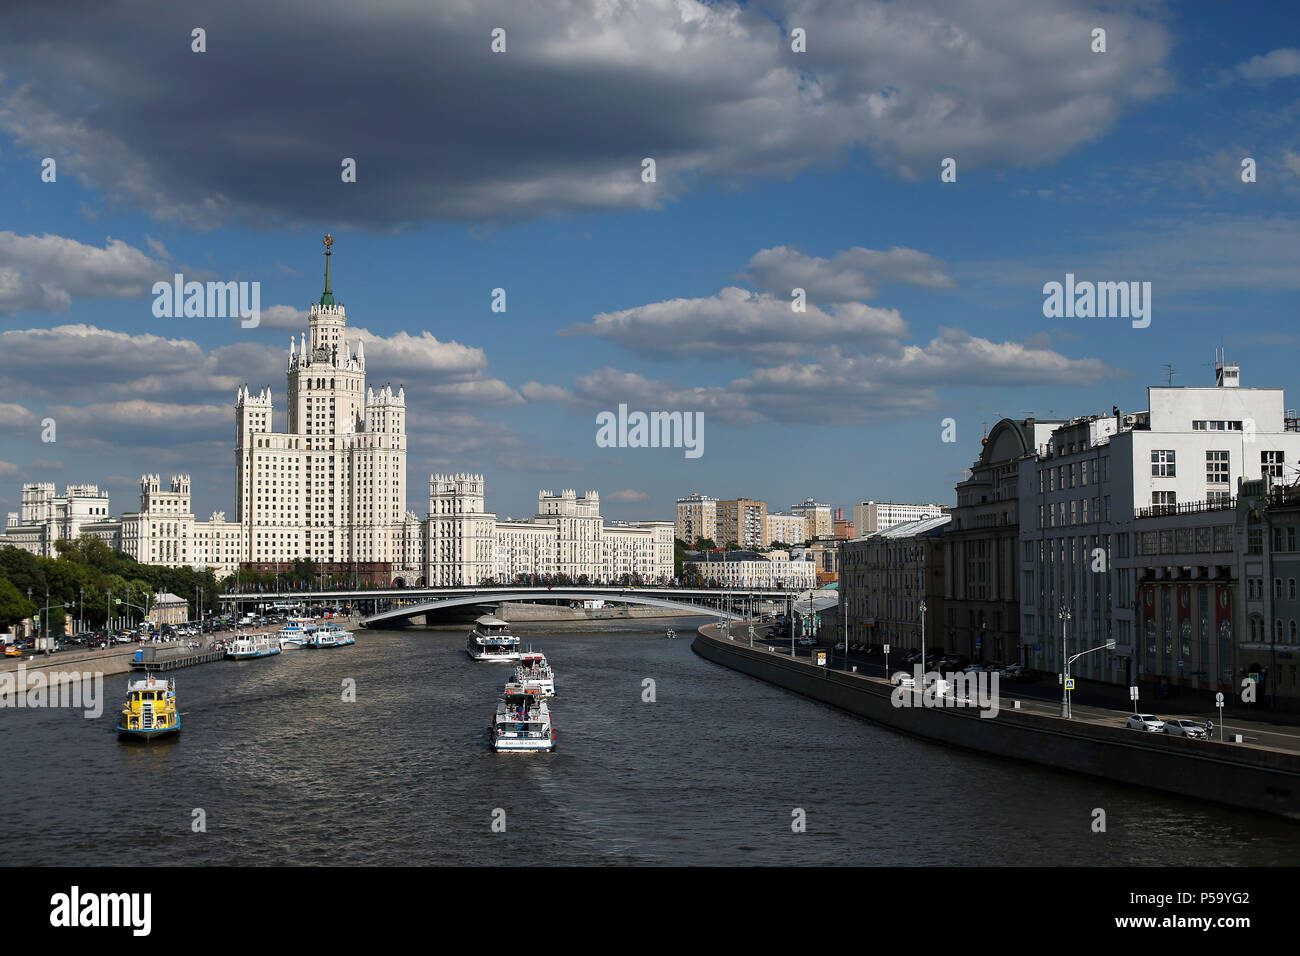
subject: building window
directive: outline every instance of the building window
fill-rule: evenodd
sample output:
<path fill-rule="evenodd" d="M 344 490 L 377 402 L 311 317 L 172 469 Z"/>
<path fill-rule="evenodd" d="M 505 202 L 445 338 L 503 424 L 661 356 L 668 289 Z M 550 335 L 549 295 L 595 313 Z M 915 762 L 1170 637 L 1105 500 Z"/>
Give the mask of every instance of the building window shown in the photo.
<path fill-rule="evenodd" d="M 1175 458 L 1175 450 L 1151 450 L 1151 473 L 1153 477 L 1176 477 Z"/>
<path fill-rule="evenodd" d="M 1274 578 L 1274 599 L 1281 599 L 1282 595 L 1282 578 Z"/>
<path fill-rule="evenodd" d="M 1158 513 L 1173 510 L 1177 505 L 1176 492 L 1170 491 L 1154 491 L 1152 494 L 1152 506 Z"/>
<path fill-rule="evenodd" d="M 1283 477 L 1284 451 L 1261 451 L 1261 476 L 1271 476 L 1279 479 Z"/>
<path fill-rule="evenodd" d="M 1206 476 L 1207 484 L 1229 484 L 1229 451 L 1222 451 L 1212 450 L 1206 452 Z"/>

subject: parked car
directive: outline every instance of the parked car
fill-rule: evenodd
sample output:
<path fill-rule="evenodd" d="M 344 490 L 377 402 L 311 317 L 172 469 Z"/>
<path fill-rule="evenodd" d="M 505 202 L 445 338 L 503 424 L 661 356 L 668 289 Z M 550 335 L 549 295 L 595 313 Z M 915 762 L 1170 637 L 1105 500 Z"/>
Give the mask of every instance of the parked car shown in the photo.
<path fill-rule="evenodd" d="M 1155 715 L 1151 714 L 1135 714 L 1129 716 L 1126 721 L 1126 728 L 1142 730 L 1146 732 L 1160 732 L 1165 728 L 1165 723 Z"/>
<path fill-rule="evenodd" d="M 1164 722 L 1163 733 L 1170 735 L 1191 738 L 1205 738 L 1207 735 L 1203 724 L 1187 719 L 1170 719 Z"/>
<path fill-rule="evenodd" d="M 4 657 L 21 657 L 23 652 L 21 648 L 15 644 L 10 644 L 5 646 L 4 651 Z"/>
<path fill-rule="evenodd" d="M 1019 664 L 1010 664 L 1003 668 L 1000 673 L 1001 679 L 1016 680 L 1023 678 L 1025 674 L 1023 666 Z"/>
<path fill-rule="evenodd" d="M 907 664 L 913 664 L 919 662 L 920 658 L 920 650 L 913 650 L 904 655 L 903 662 Z"/>

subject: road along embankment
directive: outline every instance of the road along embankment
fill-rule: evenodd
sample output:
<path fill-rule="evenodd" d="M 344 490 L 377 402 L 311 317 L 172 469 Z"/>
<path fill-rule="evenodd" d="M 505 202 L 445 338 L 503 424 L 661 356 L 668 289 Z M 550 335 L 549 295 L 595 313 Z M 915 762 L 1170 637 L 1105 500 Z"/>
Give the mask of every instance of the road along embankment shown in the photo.
<path fill-rule="evenodd" d="M 708 660 L 850 712 L 887 727 L 925 739 L 991 755 L 1025 761 L 1077 773 L 1300 820 L 1300 754 L 1264 747 L 1144 733 L 1122 727 L 1027 713 L 1004 699 L 996 717 L 981 717 L 974 707 L 895 706 L 893 689 L 885 680 L 823 668 L 773 651 L 766 646 L 755 647 L 719 636 L 716 624 L 700 628 L 691 648 Z"/>

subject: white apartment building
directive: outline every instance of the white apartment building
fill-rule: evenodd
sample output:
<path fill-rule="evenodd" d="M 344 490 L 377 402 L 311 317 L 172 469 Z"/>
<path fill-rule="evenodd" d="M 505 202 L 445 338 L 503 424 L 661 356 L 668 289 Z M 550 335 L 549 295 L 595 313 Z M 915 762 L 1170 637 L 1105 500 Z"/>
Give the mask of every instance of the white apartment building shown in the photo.
<path fill-rule="evenodd" d="M 1286 414 L 1282 388 L 1240 388 L 1238 365 L 1217 362 L 1215 387 L 1149 387 L 1147 411 L 1077 418 L 1057 428 L 1046 445 L 1020 462 L 1021 640 L 1028 665 L 1047 671 L 1060 670 L 1063 627 L 1059 609 L 1068 608 L 1071 617 L 1064 627 L 1069 655 L 1116 640 L 1116 649 L 1090 653 L 1071 668 L 1081 677 L 1123 684 L 1140 676 L 1133 662 L 1136 636 L 1134 522 L 1142 513 L 1172 513 L 1231 502 L 1240 479 L 1293 476 L 1300 453 L 1300 432 Z"/>
<path fill-rule="evenodd" d="M 750 552 L 732 552 L 724 558 L 722 554 L 705 553 L 702 557 L 688 562 L 695 564 L 704 578 L 717 581 L 721 587 L 742 588 L 789 588 L 804 590 L 814 587 L 816 582 L 816 566 L 813 560 L 793 560 L 786 554 L 778 552 L 764 556 Z"/>
<path fill-rule="evenodd" d="M 432 586 L 466 586 L 493 579 L 499 583 L 511 583 L 521 576 L 567 575 L 572 581 L 617 582 L 625 575 L 637 575 L 644 581 L 665 581 L 673 576 L 674 523 L 663 521 L 605 523 L 601 516 L 598 493 L 590 490 L 581 495 L 572 490 L 539 492 L 537 514 L 529 520 L 501 519 L 484 510 L 485 484 L 482 474 L 433 475 L 430 482 L 430 510 L 425 522 L 425 579 Z"/>
<path fill-rule="evenodd" d="M 110 539 L 115 538 L 113 522 L 109 514 L 109 499 L 96 485 L 76 484 L 66 486 L 63 495 L 57 495 L 54 483 L 28 483 L 22 486 L 20 512 L 8 512 L 5 542 L 43 556 L 53 556 L 53 544 L 60 539 L 74 540 L 84 533 L 107 534 Z"/>
<path fill-rule="evenodd" d="M 946 506 L 934 503 L 928 504 L 909 504 L 868 500 L 854 506 L 854 537 L 859 539 L 901 524 L 936 517 L 948 510 Z"/>
<path fill-rule="evenodd" d="M 675 531 L 676 537 L 687 543 L 688 546 L 693 546 L 697 538 L 701 537 L 716 541 L 717 529 L 717 509 L 718 499 L 697 493 L 693 493 L 676 501 L 676 518 Z"/>

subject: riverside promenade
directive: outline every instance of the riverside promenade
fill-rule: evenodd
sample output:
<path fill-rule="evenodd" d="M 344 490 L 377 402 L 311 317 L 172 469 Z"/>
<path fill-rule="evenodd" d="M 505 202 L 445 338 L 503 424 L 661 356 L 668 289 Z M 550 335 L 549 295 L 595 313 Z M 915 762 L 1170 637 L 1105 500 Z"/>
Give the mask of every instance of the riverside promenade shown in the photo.
<path fill-rule="evenodd" d="M 140 667 L 133 668 L 135 653 L 143 647 L 153 647 L 158 652 L 150 670 L 165 671 L 221 659 L 224 652 L 215 652 L 208 646 L 192 648 L 180 644 L 148 645 L 131 643 L 93 650 L 81 648 L 62 651 L 47 655 L 37 652 L 0 660 L 0 675 L 13 674 L 11 680 L 16 681 L 20 673 L 25 674 L 26 685 L 32 685 L 36 674 L 42 674 L 44 686 L 51 687 L 76 681 L 87 675 L 97 674 L 106 677 L 129 672 Z M 14 688 L 21 692 L 27 688 Z"/>
<path fill-rule="evenodd" d="M 1300 753 L 1260 744 L 1194 740 L 1127 729 L 1113 715 L 1061 718 L 1047 702 L 1020 701 L 1003 694 L 997 715 L 981 717 L 979 708 L 963 706 L 920 706 L 921 694 L 902 693 L 912 706 L 898 706 L 896 690 L 883 678 L 826 669 L 759 642 L 752 649 L 744 626 L 734 627 L 729 641 L 719 624 L 701 627 L 691 649 L 705 659 L 843 709 L 900 732 L 992 756 L 1016 759 L 1062 770 L 1300 820 Z"/>

